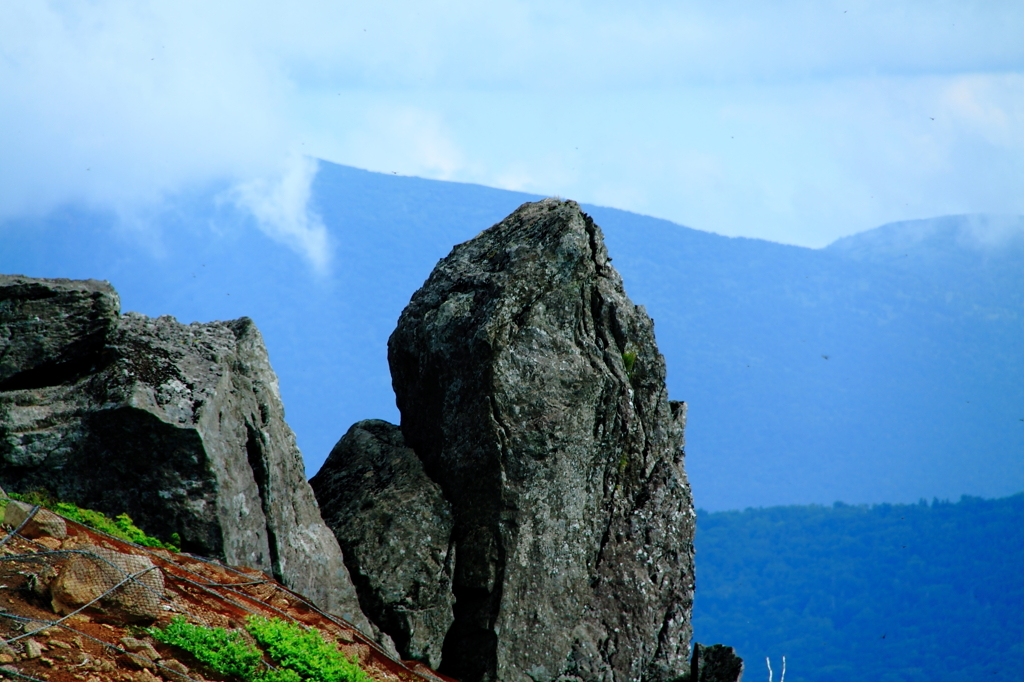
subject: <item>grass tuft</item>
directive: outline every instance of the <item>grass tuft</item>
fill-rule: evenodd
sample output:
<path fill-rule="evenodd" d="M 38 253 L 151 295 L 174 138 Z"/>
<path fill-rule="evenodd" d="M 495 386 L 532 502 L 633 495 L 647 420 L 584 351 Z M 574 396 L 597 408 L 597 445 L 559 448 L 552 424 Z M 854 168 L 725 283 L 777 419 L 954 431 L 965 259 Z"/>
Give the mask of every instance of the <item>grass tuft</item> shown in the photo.
<path fill-rule="evenodd" d="M 188 651 L 199 660 L 221 674 L 237 676 L 247 681 L 259 679 L 258 675 L 263 664 L 262 652 L 239 633 L 220 628 L 209 628 L 188 623 L 183 616 L 176 616 L 164 629 L 150 628 L 149 632 L 156 640 Z"/>
<path fill-rule="evenodd" d="M 269 619 L 256 616 L 248 618 L 247 630 L 268 653 L 283 669 L 295 671 L 303 682 L 370 682 L 369 676 L 351 659 L 340 652 L 335 645 L 324 641 L 320 632 L 314 629 L 305 629 L 298 625 L 278 618 Z"/>

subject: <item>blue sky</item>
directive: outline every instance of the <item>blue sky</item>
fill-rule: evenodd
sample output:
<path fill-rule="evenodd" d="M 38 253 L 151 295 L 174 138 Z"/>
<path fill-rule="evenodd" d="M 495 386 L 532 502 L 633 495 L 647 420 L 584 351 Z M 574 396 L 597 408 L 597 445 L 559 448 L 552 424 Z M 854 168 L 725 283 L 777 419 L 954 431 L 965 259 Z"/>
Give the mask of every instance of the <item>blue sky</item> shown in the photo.
<path fill-rule="evenodd" d="M 955 213 L 1024 213 L 1024 2 L 797 2 L 491 2 L 386 0 L 375 2 L 161 2 L 105 0 L 66 2 L 0 0 L 0 219 L 40 214 L 71 201 L 116 211 L 132 229 L 147 229 L 145 216 L 186 190 L 217 182 L 232 187 L 222 196 L 255 214 L 264 230 L 323 269 L 331 258 L 323 227 L 305 204 L 316 157 L 378 171 L 486 184 L 633 210 L 721 234 L 749 236 L 815 247 L 886 222 Z"/>

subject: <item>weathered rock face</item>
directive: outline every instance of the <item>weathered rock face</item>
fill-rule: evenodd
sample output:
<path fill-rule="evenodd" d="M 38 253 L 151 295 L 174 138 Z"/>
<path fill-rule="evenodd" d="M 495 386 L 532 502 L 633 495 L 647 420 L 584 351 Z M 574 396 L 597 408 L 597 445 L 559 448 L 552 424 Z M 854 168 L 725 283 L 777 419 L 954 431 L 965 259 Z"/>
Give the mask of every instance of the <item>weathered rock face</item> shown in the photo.
<path fill-rule="evenodd" d="M 608 257 L 600 229 L 572 202 L 549 200 L 525 205 L 442 260 L 402 314 L 389 343 L 389 357 L 405 443 L 415 451 L 429 477 L 439 485 L 454 511 L 454 622 L 445 639 L 441 671 L 467 682 L 494 680 L 548 682 L 557 678 L 607 682 L 675 679 L 687 672 L 693 583 L 693 537 L 695 516 L 683 464 L 684 404 L 667 400 L 664 362 L 655 345 L 653 324 L 643 308 L 631 304 Z"/>
<path fill-rule="evenodd" d="M 77 281 L 63 279 L 47 280 L 0 276 L 0 360 L 0 390 L 6 391 L 24 387 L 54 385 L 78 378 L 94 370 L 106 360 L 103 350 L 106 340 L 116 321 L 120 305 L 119 297 L 108 283 L 93 280 Z"/>
<path fill-rule="evenodd" d="M 422 661 L 435 669 L 440 664 L 444 636 L 452 623 L 454 598 L 451 591 L 454 556 L 451 540 L 454 520 L 450 504 L 443 497 L 440 487 L 428 478 L 414 452 L 406 447 L 399 427 L 380 420 L 367 420 L 354 425 L 334 448 L 322 468 L 310 481 L 324 518 L 339 540 L 363 609 L 370 619 L 392 638 L 402 658 Z"/>
<path fill-rule="evenodd" d="M 111 514 L 128 513 L 146 532 L 165 538 L 179 532 L 185 550 L 260 569 L 366 630 L 370 627 L 360 609 L 336 540 L 321 518 L 292 432 L 285 422 L 276 379 L 259 331 L 249 319 L 184 326 L 170 317 L 150 318 L 132 313 L 120 316 L 117 292 L 106 282 L 35 279 L 0 275 L 0 484 L 15 492 L 44 488 L 58 497 Z"/>

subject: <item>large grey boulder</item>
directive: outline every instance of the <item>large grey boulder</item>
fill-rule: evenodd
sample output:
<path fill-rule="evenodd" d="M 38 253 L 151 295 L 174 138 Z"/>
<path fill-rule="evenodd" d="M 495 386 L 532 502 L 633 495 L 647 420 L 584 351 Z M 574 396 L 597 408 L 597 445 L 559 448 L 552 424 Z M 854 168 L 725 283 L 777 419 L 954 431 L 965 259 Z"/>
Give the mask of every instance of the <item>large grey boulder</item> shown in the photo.
<path fill-rule="evenodd" d="M 655 344 L 653 323 L 643 308 L 630 302 L 607 254 L 600 229 L 574 203 L 550 199 L 524 206 L 442 259 L 402 314 L 389 343 L 389 358 L 405 444 L 413 449 L 454 510 L 454 622 L 446 636 L 440 671 L 467 682 L 498 680 L 546 682 L 557 679 L 615 682 L 675 679 L 687 673 L 694 578 L 692 544 L 695 516 L 683 464 L 684 404 L 668 401 L 664 361 Z"/>
<path fill-rule="evenodd" d="M 444 499 L 440 487 L 428 478 L 414 452 L 406 447 L 399 427 L 382 420 L 365 420 L 354 425 L 338 443 L 310 484 L 321 505 L 321 513 L 338 538 L 365 614 L 393 639 L 401 658 L 419 660 L 436 669 L 440 663 L 444 637 L 453 621 L 452 571 L 454 560 L 452 533 L 454 522 L 451 505 Z"/>
<path fill-rule="evenodd" d="M 0 276 L 0 485 L 14 492 L 43 488 L 59 498 L 111 514 L 128 513 L 146 532 L 166 539 L 178 532 L 185 550 L 260 569 L 334 613 L 369 631 L 334 536 L 322 521 L 315 498 L 305 479 L 303 461 L 285 417 L 276 380 L 260 333 L 250 319 L 185 325 L 168 316 L 154 319 L 133 313 L 119 315 L 119 296 L 107 282 L 35 279 L 18 276 Z"/>

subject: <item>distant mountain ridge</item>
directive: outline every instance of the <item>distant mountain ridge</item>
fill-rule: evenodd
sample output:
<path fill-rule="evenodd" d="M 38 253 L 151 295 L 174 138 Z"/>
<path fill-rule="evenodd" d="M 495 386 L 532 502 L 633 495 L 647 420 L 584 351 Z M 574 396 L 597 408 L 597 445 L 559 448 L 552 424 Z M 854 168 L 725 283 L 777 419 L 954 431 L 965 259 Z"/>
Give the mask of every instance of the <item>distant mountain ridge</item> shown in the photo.
<path fill-rule="evenodd" d="M 1020 491 L 1024 474 L 1024 388 L 1024 256 L 1018 251 L 989 253 L 984 261 L 971 257 L 955 269 L 945 263 L 958 250 L 948 246 L 945 259 L 922 257 L 896 266 L 850 258 L 838 249 L 813 250 L 747 239 L 730 239 L 608 209 L 592 208 L 595 219 L 607 229 L 609 247 L 637 301 L 644 301 L 656 323 L 659 343 L 668 357 L 670 391 L 691 404 L 688 466 L 698 506 L 710 509 L 855 499 L 862 502 L 911 501 L 920 497 L 955 497 L 965 492 L 995 496 Z"/>
<path fill-rule="evenodd" d="M 1014 236 L 1007 247 L 970 250 L 956 236 L 994 233 L 991 218 L 956 216 L 884 226 L 815 250 L 745 238 L 729 238 L 614 209 L 584 205 L 605 232 L 608 249 L 632 296 L 655 320 L 658 345 L 666 356 L 670 397 L 690 403 L 687 466 L 698 507 L 713 510 L 800 503 L 913 501 L 921 497 L 1004 496 L 1024 489 L 1024 290 L 1024 253 Z M 535 196 L 479 186 L 378 174 L 323 162 L 312 186 L 311 207 L 321 216 L 335 245 L 331 273 L 317 278 L 297 255 L 258 231 L 250 218 L 217 199 L 217 187 L 177 198 L 153 219 L 160 229 L 143 237 L 115 226 L 115 217 L 72 207 L 49 216 L 1 224 L 0 272 L 110 279 L 122 294 L 125 309 L 152 314 L 170 313 L 185 321 L 253 317 L 263 332 L 287 410 L 311 475 L 349 425 L 365 417 L 397 421 L 384 347 L 402 309 L 438 259 Z M 1013 236 L 1021 218 L 999 218 L 997 228 Z"/>
<path fill-rule="evenodd" d="M 909 262 L 920 262 L 925 259 L 933 261 L 940 260 L 946 263 L 971 261 L 976 258 L 995 258 L 1019 257 L 1024 249 L 1024 216 L 975 214 L 945 216 L 924 220 L 903 221 L 886 224 L 876 228 L 838 239 L 827 246 L 826 250 L 860 261 L 899 264 L 901 259 L 910 258 Z"/>
<path fill-rule="evenodd" d="M 827 246 L 825 251 L 862 263 L 868 263 L 912 274 L 928 282 L 933 288 L 933 292 L 961 314 L 991 319 L 995 317 L 1019 319 L 1024 303 L 1024 216 L 956 215 L 924 220 L 897 222 L 840 239 Z"/>

